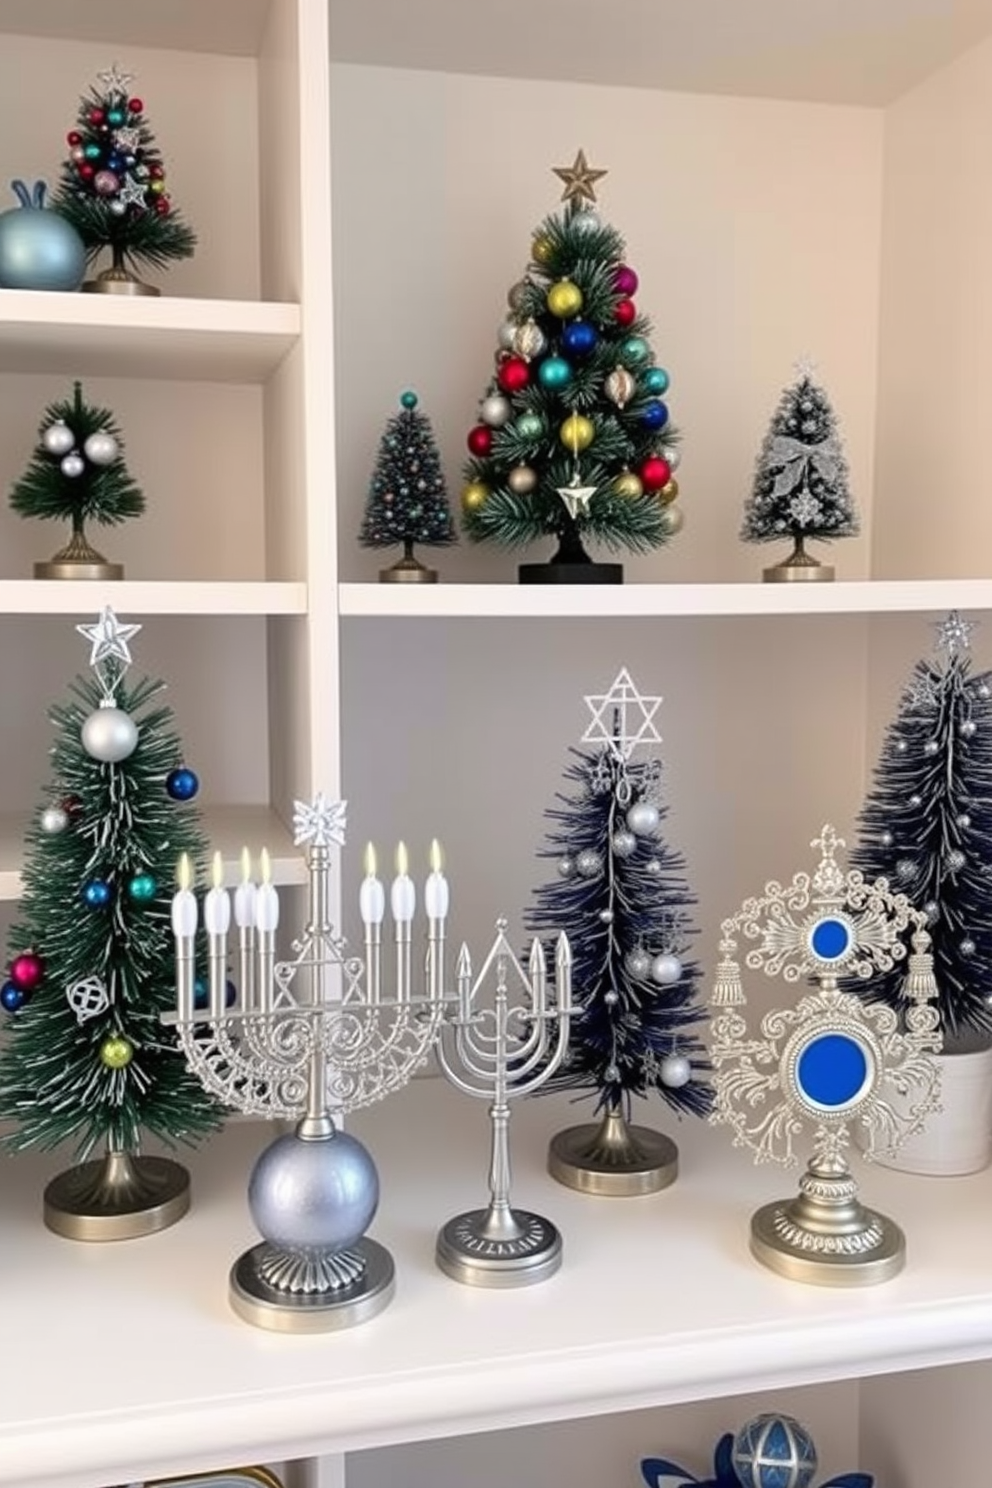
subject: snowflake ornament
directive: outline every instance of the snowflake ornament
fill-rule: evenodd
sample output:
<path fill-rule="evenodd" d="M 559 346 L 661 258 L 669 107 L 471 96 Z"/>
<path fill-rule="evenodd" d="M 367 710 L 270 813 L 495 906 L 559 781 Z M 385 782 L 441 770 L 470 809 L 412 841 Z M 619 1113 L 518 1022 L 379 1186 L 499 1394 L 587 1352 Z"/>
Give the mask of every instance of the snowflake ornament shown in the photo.
<path fill-rule="evenodd" d="M 328 801 L 323 793 L 319 793 L 312 803 L 294 800 L 294 843 L 298 846 L 308 843 L 318 846 L 343 845 L 345 840 L 347 802 L 342 801 L 336 802 Z"/>

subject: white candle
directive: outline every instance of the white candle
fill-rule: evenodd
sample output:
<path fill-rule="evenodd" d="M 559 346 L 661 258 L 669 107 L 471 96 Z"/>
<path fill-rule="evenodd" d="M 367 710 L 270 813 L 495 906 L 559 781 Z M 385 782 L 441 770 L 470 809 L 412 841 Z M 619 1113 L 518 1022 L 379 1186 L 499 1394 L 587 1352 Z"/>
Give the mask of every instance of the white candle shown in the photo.
<path fill-rule="evenodd" d="M 173 898 L 171 911 L 173 932 L 176 939 L 192 938 L 195 934 L 198 922 L 198 912 L 196 899 L 191 889 L 193 876 L 191 861 L 188 854 L 183 853 L 177 867 L 177 876 L 178 890 Z"/>
<path fill-rule="evenodd" d="M 408 874 L 408 859 L 407 850 L 404 843 L 399 842 L 396 854 L 396 874 L 391 887 L 391 910 L 394 921 L 401 925 L 411 922 L 414 916 L 416 904 L 416 891 L 412 880 Z"/>
<path fill-rule="evenodd" d="M 279 920 L 279 907 L 278 894 L 271 880 L 271 866 L 268 851 L 263 847 L 260 856 L 260 868 L 261 882 L 257 889 L 255 903 L 255 921 L 257 929 L 262 933 L 271 934 L 277 929 Z"/>
<path fill-rule="evenodd" d="M 236 924 L 241 928 L 253 927 L 255 922 L 256 887 L 251 878 L 251 862 L 248 847 L 242 849 L 241 860 L 242 878 L 235 891 L 234 900 L 234 916 Z"/>
<path fill-rule="evenodd" d="M 213 886 L 206 896 L 204 904 L 204 921 L 207 931 L 212 935 L 226 935 L 230 926 L 231 908 L 229 894 L 223 886 L 224 871 L 222 855 L 219 851 L 214 854 L 212 873 L 212 882 Z"/>
<path fill-rule="evenodd" d="M 435 838 L 431 847 L 430 860 L 431 872 L 426 881 L 425 888 L 425 908 L 429 920 L 443 920 L 447 916 L 449 907 L 449 889 L 446 879 L 441 871 L 441 850 L 438 842 Z"/>
<path fill-rule="evenodd" d="M 385 913 L 385 892 L 382 883 L 376 876 L 376 856 L 373 844 L 369 842 L 365 856 L 365 877 L 360 888 L 359 904 L 362 921 L 366 926 L 381 925 Z"/>

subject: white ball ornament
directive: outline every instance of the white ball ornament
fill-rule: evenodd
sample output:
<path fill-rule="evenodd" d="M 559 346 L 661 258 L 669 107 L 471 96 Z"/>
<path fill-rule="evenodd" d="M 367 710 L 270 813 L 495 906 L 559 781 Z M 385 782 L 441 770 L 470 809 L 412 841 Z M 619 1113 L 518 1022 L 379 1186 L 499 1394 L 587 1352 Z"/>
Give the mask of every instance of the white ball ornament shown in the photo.
<path fill-rule="evenodd" d="M 615 856 L 621 859 L 630 858 L 636 850 L 637 844 L 636 836 L 632 832 L 622 829 L 614 832 L 611 843 L 612 849 Z"/>
<path fill-rule="evenodd" d="M 628 974 L 637 979 L 644 979 L 650 973 L 651 959 L 647 952 L 642 949 L 636 948 L 626 954 L 624 964 Z"/>
<path fill-rule="evenodd" d="M 583 849 L 576 858 L 576 865 L 579 875 L 586 878 L 593 878 L 599 875 L 603 867 L 603 861 L 601 856 L 595 849 Z"/>
<path fill-rule="evenodd" d="M 497 333 L 498 346 L 503 350 L 508 351 L 512 350 L 515 336 L 519 324 L 511 318 L 502 322 Z"/>
<path fill-rule="evenodd" d="M 73 449 L 75 444 L 75 437 L 69 427 L 63 422 L 59 421 L 49 426 L 42 435 L 42 443 L 47 452 L 54 456 L 63 456 Z"/>
<path fill-rule="evenodd" d="M 684 1055 L 676 1054 L 670 1054 L 662 1060 L 659 1073 L 662 1084 L 669 1088 L 677 1089 L 685 1086 L 690 1081 L 692 1072 L 690 1062 Z"/>
<path fill-rule="evenodd" d="M 647 800 L 636 803 L 630 807 L 626 814 L 626 822 L 631 831 L 638 835 L 648 835 L 656 831 L 660 820 L 660 813 L 658 808 Z"/>
<path fill-rule="evenodd" d="M 501 428 L 508 422 L 511 412 L 511 406 L 508 399 L 499 394 L 491 394 L 484 399 L 481 405 L 480 412 L 482 421 L 491 428 Z"/>
<path fill-rule="evenodd" d="M 67 812 L 61 807 L 53 805 L 46 808 L 42 811 L 40 818 L 41 830 L 48 835 L 58 835 L 68 827 L 69 818 Z"/>
<path fill-rule="evenodd" d="M 535 489 L 538 480 L 536 472 L 528 465 L 521 463 L 513 468 L 508 474 L 507 483 L 511 491 L 519 495 L 527 495 Z"/>
<path fill-rule="evenodd" d="M 682 975 L 683 969 L 680 959 L 671 952 L 660 954 L 653 958 L 651 965 L 651 978 L 660 985 L 672 985 L 678 982 Z"/>
<path fill-rule="evenodd" d="M 84 454 L 91 463 L 98 466 L 108 466 L 117 458 L 119 447 L 116 439 L 105 431 L 96 431 L 87 438 L 84 445 Z"/>
<path fill-rule="evenodd" d="M 77 452 L 72 451 L 63 458 L 60 465 L 61 471 L 67 478 L 74 479 L 82 475 L 85 469 L 85 461 Z"/>
<path fill-rule="evenodd" d="M 138 728 L 131 716 L 114 705 L 100 707 L 88 716 L 82 725 L 81 738 L 84 749 L 93 758 L 104 763 L 118 763 L 129 757 L 135 750 L 138 740 Z"/>

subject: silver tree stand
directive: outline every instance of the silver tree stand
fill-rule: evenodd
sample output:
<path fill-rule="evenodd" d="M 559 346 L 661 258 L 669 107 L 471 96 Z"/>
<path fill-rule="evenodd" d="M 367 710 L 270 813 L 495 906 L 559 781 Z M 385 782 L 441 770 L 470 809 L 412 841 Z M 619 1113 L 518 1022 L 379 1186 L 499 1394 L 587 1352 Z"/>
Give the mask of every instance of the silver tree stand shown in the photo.
<path fill-rule="evenodd" d="M 535 938 L 525 974 L 506 938 L 506 920 L 498 920 L 496 939 L 477 978 L 473 981 L 469 951 L 463 945 L 457 965 L 458 1008 L 444 1020 L 437 1049 L 440 1064 L 449 1081 L 466 1095 L 490 1101 L 491 1135 L 488 1207 L 456 1215 L 439 1230 L 435 1257 L 440 1270 L 456 1281 L 484 1287 L 511 1287 L 534 1284 L 554 1274 L 561 1265 L 562 1241 L 556 1226 L 542 1215 L 512 1208 L 509 1140 L 510 1100 L 534 1093 L 557 1069 L 566 1051 L 573 1005 L 571 994 L 571 953 L 565 934 L 559 935 L 555 955 L 555 986 L 548 991 L 544 950 Z M 479 993 L 494 972 L 495 990 L 492 1007 L 479 1007 Z M 511 971 L 524 996 L 521 1003 L 511 1003 L 508 979 Z"/>
<path fill-rule="evenodd" d="M 723 921 L 713 1007 L 711 1058 L 716 1072 L 714 1122 L 732 1126 L 735 1145 L 751 1147 L 757 1162 L 797 1163 L 793 1140 L 812 1126 L 812 1153 L 795 1198 L 763 1205 L 751 1218 L 751 1251 L 759 1261 L 789 1279 L 824 1285 L 869 1285 L 890 1279 L 905 1265 L 905 1238 L 894 1221 L 863 1206 L 846 1160 L 851 1125 L 858 1122 L 868 1134 L 863 1156 L 896 1149 L 939 1105 L 939 1070 L 930 1055 L 940 1049 L 939 1017 L 925 917 L 882 879 L 869 883 L 856 871 L 843 872 L 835 858 L 843 842 L 828 825 L 812 845 L 822 851 L 815 874 L 797 873 L 789 884 L 769 883 L 762 897 L 747 899 L 738 914 Z M 739 937 L 754 943 L 745 956 L 746 965 L 794 984 L 805 978 L 815 985 L 791 1006 L 767 1012 L 753 1035 L 741 1011 L 746 1003 L 736 951 Z M 903 1023 L 893 1010 L 839 989 L 839 978 L 868 978 L 907 957 L 903 936 L 911 940 Z M 914 1101 L 893 1103 L 889 1095 L 915 1093 Z"/>
<path fill-rule="evenodd" d="M 398 917 L 395 899 L 396 987 L 393 996 L 383 996 L 381 964 L 382 887 L 371 877 L 380 901 L 366 921 L 365 958 L 346 958 L 344 942 L 329 921 L 329 879 L 332 844 L 344 841 L 344 805 L 317 799 L 313 806 L 296 802 L 296 843 L 306 845 L 309 893 L 309 918 L 288 962 L 275 962 L 274 890 L 264 882 L 257 891 L 252 915 L 235 894 L 240 981 L 235 1006 L 225 1008 L 229 900 L 216 883 L 203 906 L 209 939 L 210 1005 L 204 1013 L 193 1010 L 193 893 L 182 887 L 172 903 L 177 945 L 177 1013 L 168 1015 L 191 1070 L 221 1101 L 248 1114 L 298 1119 L 294 1133 L 277 1138 L 258 1158 L 250 1178 L 247 1202 L 263 1240 L 236 1259 L 230 1274 L 230 1304 L 242 1319 L 266 1329 L 293 1333 L 329 1331 L 359 1324 L 385 1309 L 394 1291 L 394 1263 L 387 1249 L 365 1235 L 378 1207 L 379 1183 L 373 1158 L 356 1138 L 339 1129 L 334 1117 L 375 1103 L 405 1084 L 436 1042 L 445 1008 L 443 985 L 444 914 L 429 921 L 425 992 L 411 989 L 412 905 Z"/>

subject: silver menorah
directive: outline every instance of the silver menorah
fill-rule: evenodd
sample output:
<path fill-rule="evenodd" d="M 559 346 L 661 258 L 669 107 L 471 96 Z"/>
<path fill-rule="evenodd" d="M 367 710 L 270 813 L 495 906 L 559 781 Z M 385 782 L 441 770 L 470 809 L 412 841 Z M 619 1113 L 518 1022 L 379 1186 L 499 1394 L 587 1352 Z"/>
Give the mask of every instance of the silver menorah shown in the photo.
<path fill-rule="evenodd" d="M 536 1092 L 558 1068 L 566 1052 L 573 1012 L 570 945 L 563 932 L 556 943 L 554 987 L 549 989 L 545 953 L 538 939 L 533 940 L 526 974 L 506 938 L 507 921 L 499 919 L 496 937 L 478 976 L 473 980 L 469 950 L 463 944 L 457 962 L 457 1008 L 445 1014 L 437 1047 L 438 1060 L 448 1080 L 464 1094 L 490 1101 L 491 1134 L 488 1207 L 462 1213 L 449 1220 L 438 1233 L 436 1261 L 443 1273 L 460 1282 L 489 1287 L 508 1287 L 536 1283 L 555 1273 L 561 1264 L 562 1240 L 556 1226 L 542 1215 L 512 1208 L 509 1127 L 512 1100 Z M 496 978 L 492 1005 L 481 1006 L 480 995 L 492 975 Z M 511 1002 L 511 973 L 523 1000 Z"/>
<path fill-rule="evenodd" d="M 365 1235 L 378 1207 L 379 1181 L 373 1158 L 357 1139 L 340 1129 L 336 1118 L 376 1102 L 406 1084 L 437 1040 L 445 1011 L 455 1000 L 444 993 L 444 932 L 449 890 L 436 860 L 424 890 L 428 922 L 425 988 L 416 992 L 411 968 L 415 891 L 401 846 L 390 897 L 395 933 L 395 991 L 389 996 L 383 990 L 382 933 L 386 897 L 370 850 L 359 902 L 365 929 L 364 957 L 350 957 L 330 918 L 330 871 L 333 845 L 345 842 L 345 805 L 318 798 L 311 804 L 295 802 L 295 843 L 305 847 L 309 905 L 304 933 L 292 943 L 292 959 L 277 961 L 278 896 L 263 853 L 261 885 L 252 883 L 247 853 L 243 858 L 244 876 L 234 895 L 238 984 L 227 982 L 231 906 L 219 853 L 203 908 L 208 950 L 206 987 L 198 1000 L 194 953 L 199 914 L 188 861 L 180 865 L 180 886 L 171 906 L 176 948 L 177 1011 L 167 1015 L 191 1071 L 223 1104 L 248 1114 L 296 1119 L 295 1131 L 272 1142 L 255 1162 L 248 1189 L 249 1210 L 264 1240 L 237 1258 L 230 1273 L 230 1301 L 239 1316 L 258 1326 L 285 1332 L 316 1332 L 350 1326 L 380 1313 L 394 1294 L 394 1263 L 387 1249 Z"/>

